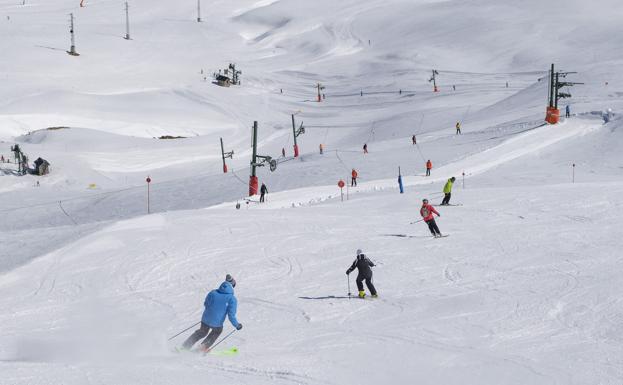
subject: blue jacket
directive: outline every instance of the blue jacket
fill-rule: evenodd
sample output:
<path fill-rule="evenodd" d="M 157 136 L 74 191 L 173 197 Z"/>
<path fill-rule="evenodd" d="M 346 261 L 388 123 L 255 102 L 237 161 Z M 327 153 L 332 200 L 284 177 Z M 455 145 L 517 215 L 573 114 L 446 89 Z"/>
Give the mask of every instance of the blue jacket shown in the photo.
<path fill-rule="evenodd" d="M 202 316 L 202 323 L 203 323 L 211 327 L 222 327 L 226 316 L 226 314 L 234 327 L 238 327 L 239 324 L 236 318 L 237 304 L 237 300 L 234 295 L 234 290 L 232 286 L 229 282 L 223 282 L 218 289 L 210 291 L 206 297 L 204 303 L 205 309 Z"/>

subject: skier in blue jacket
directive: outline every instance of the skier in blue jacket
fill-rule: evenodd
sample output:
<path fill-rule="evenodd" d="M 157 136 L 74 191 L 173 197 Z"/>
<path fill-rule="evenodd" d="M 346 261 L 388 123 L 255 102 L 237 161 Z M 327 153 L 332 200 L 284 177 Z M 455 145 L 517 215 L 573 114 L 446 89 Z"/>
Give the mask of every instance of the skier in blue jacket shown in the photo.
<path fill-rule="evenodd" d="M 222 332 L 226 315 L 232 325 L 239 331 L 243 326 L 236 320 L 237 300 L 234 294 L 234 289 L 236 282 L 231 275 L 227 274 L 225 282 L 222 283 L 219 288 L 209 292 L 204 302 L 205 309 L 202 316 L 200 329 L 196 330 L 183 344 L 183 349 L 190 350 L 197 341 L 205 337 L 204 341 L 201 344 L 200 350 L 204 352 L 209 352 L 210 348 Z"/>

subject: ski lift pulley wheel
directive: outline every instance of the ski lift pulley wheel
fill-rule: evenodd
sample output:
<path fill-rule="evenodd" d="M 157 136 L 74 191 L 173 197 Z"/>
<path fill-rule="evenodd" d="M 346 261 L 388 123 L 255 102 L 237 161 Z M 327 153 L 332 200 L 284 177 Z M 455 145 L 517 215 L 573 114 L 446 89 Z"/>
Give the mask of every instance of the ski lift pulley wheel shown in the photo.
<path fill-rule="evenodd" d="M 277 163 L 276 160 L 272 159 L 272 161 L 271 159 L 269 163 L 270 169 L 270 171 L 273 172 L 275 171 L 277 167 Z"/>

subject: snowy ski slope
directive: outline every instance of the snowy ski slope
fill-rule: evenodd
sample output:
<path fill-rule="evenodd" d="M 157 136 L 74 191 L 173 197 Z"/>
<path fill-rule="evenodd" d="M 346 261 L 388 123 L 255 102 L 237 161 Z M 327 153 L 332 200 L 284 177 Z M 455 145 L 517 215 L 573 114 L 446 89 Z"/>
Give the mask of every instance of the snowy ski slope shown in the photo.
<path fill-rule="evenodd" d="M 512 384 L 619 384 L 623 379 L 623 315 L 620 245 L 623 181 L 622 66 L 620 4 L 616 1 L 373 0 L 355 1 L 246 0 L 202 2 L 202 23 L 196 23 L 196 1 L 130 0 L 131 40 L 124 40 L 124 2 L 116 0 L 59 0 L 0 0 L 0 154 L 9 157 L 11 144 L 18 143 L 33 160 L 40 156 L 51 162 L 50 176 L 15 176 L 15 164 L 0 164 L 0 384 Z M 206 292 L 218 286 L 228 272 L 238 280 L 239 320 L 245 327 L 218 347 L 240 349 L 236 356 L 206 356 L 172 353 L 190 332 L 167 342 L 167 338 L 199 321 Z M 552 62 L 582 84 L 568 89 L 573 116 L 555 126 L 543 125 L 547 94 L 547 70 Z M 266 204 L 246 203 L 251 127 L 259 121 L 259 153 L 279 158 L 276 172 L 260 167 L 258 177 L 270 188 Z M 348 299 L 348 290 L 357 291 L 344 274 L 359 247 L 377 264 L 374 277 L 379 299 Z M 449 238 L 433 239 L 423 223 L 415 223 L 422 197 L 440 203 L 442 186 L 451 175 L 457 177 L 451 201 L 461 206 L 441 207 L 438 225 Z M 211 84 L 211 74 L 232 62 L 242 71 L 242 85 L 223 88 Z M 358 169 L 360 180 L 342 203 L 336 181 L 348 180 L 352 167 Z M 307 129 L 298 139 L 302 156 L 293 159 L 291 115 Z M 78 57 L 69 56 L 68 13 L 74 13 Z M 222 173 L 219 137 L 234 154 L 227 174 Z M 151 176 L 151 215 L 146 215 L 146 176 Z M 432 69 L 439 70 L 437 94 L 428 81 Z M 601 110 L 612 108 L 615 120 L 603 125 Z M 322 83 L 326 99 L 316 103 L 315 84 Z M 402 173 L 406 194 L 398 194 L 398 166 Z M 427 159 L 435 164 L 430 178 L 423 175 Z M 462 136 L 455 135 L 455 122 L 462 121 Z M 157 140 L 161 135 L 184 136 L 174 140 Z"/>

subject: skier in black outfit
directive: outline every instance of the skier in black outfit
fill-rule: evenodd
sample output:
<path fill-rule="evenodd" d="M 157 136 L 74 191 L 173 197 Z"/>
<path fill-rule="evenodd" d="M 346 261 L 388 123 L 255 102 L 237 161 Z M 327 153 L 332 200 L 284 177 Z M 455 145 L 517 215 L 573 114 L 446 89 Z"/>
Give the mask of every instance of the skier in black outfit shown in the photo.
<path fill-rule="evenodd" d="M 374 298 L 378 297 L 377 292 L 373 284 L 372 279 L 373 273 L 371 268 L 376 265 L 363 254 L 361 249 L 358 249 L 356 258 L 352 265 L 346 272 L 348 276 L 356 267 L 358 270 L 358 275 L 356 279 L 356 282 L 359 293 L 358 295 L 361 299 L 365 297 L 365 293 L 363 285 L 364 279 L 371 294 Z"/>
<path fill-rule="evenodd" d="M 261 203 L 265 202 L 265 195 L 268 191 L 266 186 L 263 182 L 260 189 L 260 201 Z"/>

